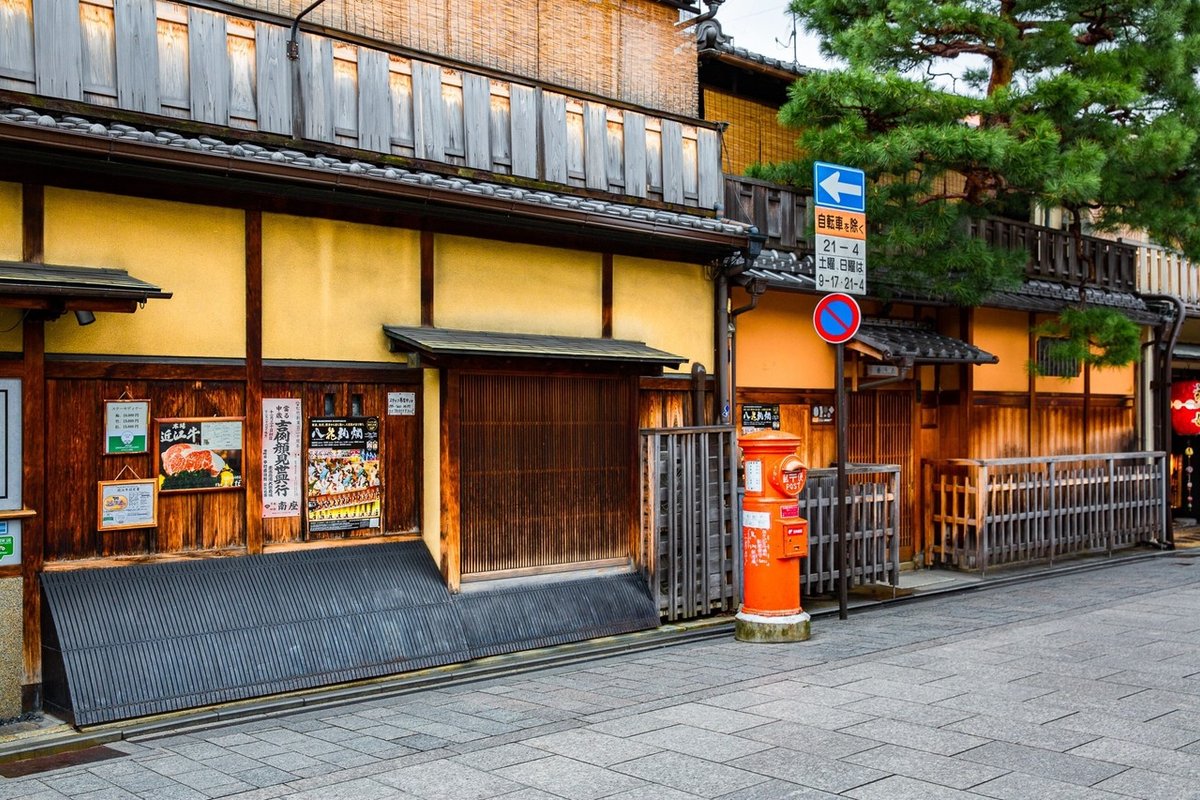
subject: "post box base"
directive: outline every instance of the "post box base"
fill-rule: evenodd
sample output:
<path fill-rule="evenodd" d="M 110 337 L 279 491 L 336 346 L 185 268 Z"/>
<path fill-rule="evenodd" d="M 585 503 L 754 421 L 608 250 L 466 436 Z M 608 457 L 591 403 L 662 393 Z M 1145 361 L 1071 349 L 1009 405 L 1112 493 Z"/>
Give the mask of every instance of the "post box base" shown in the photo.
<path fill-rule="evenodd" d="M 739 641 L 765 643 L 792 642 L 808 640 L 811 636 L 810 623 L 810 615 L 805 612 L 783 616 L 767 616 L 747 613 L 739 611 L 735 619 L 735 639 Z"/>

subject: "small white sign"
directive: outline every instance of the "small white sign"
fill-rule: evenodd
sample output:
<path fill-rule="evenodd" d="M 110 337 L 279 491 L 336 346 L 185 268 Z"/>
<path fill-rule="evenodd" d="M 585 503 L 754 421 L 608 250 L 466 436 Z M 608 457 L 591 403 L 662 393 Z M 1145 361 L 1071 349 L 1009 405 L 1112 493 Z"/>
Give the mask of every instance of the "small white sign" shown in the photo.
<path fill-rule="evenodd" d="M 854 238 L 816 234 L 816 256 L 815 277 L 817 290 L 829 292 L 841 292 L 860 295 L 866 295 L 866 244 L 864 240 Z"/>
<path fill-rule="evenodd" d="M 744 528 L 750 528 L 762 530 L 768 530 L 771 526 L 771 517 L 769 512 L 757 511 L 743 511 L 742 516 L 742 524 Z"/>
<path fill-rule="evenodd" d="M 744 467 L 744 474 L 745 488 L 747 492 L 761 493 L 763 491 L 762 470 L 762 462 L 758 460 L 746 460 Z"/>
<path fill-rule="evenodd" d="M 387 396 L 387 415 L 394 416 L 414 416 L 416 412 L 416 396 L 414 392 L 389 392 Z"/>
<path fill-rule="evenodd" d="M 21 565 L 21 526 L 20 521 L 0 521 L 0 566 Z"/>

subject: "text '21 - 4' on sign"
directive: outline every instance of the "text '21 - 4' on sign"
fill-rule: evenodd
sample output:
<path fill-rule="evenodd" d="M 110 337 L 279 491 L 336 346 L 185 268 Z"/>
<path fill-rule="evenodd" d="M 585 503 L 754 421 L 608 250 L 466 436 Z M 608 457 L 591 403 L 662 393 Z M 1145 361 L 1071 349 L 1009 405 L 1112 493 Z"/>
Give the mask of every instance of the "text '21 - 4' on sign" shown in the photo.
<path fill-rule="evenodd" d="M 865 174 L 859 169 L 817 161 L 814 165 L 815 278 L 817 290 L 866 295 L 866 245 Z"/>

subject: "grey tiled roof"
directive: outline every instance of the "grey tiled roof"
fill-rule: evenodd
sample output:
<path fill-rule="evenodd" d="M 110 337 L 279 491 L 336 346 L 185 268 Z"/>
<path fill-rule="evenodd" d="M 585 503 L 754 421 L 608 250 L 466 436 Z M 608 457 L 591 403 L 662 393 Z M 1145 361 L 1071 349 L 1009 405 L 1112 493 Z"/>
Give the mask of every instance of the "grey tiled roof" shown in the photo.
<path fill-rule="evenodd" d="M 393 350 L 414 351 L 423 356 L 475 356 L 566 359 L 576 361 L 604 361 L 677 367 L 688 359 L 647 346 L 642 342 L 626 340 L 446 329 L 431 327 L 384 326 L 384 332 L 393 342 Z"/>
<path fill-rule="evenodd" d="M 982 305 L 989 307 L 1055 313 L 1069 306 L 1079 304 L 1079 291 L 1077 287 L 1045 280 L 1027 280 L 1018 288 L 992 293 Z M 813 265 L 809 257 L 798 258 L 794 253 L 769 250 L 762 253 L 751 268 L 740 275 L 737 281 L 745 283 L 754 278 L 765 280 L 770 288 L 816 291 Z M 1134 293 L 1089 287 L 1085 289 L 1084 298 L 1088 305 L 1109 307 L 1124 311 L 1133 321 L 1149 324 L 1160 322 L 1164 318 L 1164 314 Z M 904 299 L 938 303 L 936 298 L 904 296 Z"/>
<path fill-rule="evenodd" d="M 208 153 L 253 161 L 273 162 L 331 174 L 352 174 L 394 183 L 452 191 L 467 196 L 494 197 L 529 206 L 567 209 L 590 215 L 604 215 L 661 226 L 735 235 L 745 234 L 750 226 L 734 221 L 618 203 L 604 200 L 453 177 L 395 166 L 383 166 L 355 159 L 348 160 L 328 155 L 220 139 L 209 136 L 190 136 L 168 130 L 140 128 L 123 123 L 94 121 L 71 115 L 57 116 L 24 108 L 0 108 L 0 123 L 52 128 L 81 136 L 122 140 L 141 143 L 151 147 L 164 147 Z"/>
<path fill-rule="evenodd" d="M 698 52 L 702 57 L 708 53 L 713 53 L 730 55 L 745 61 L 790 73 L 798 77 L 807 75 L 817 71 L 813 68 L 806 67 L 794 61 L 785 61 L 751 51 L 744 48 L 734 46 L 731 42 L 720 42 L 713 46 L 702 49 Z"/>
<path fill-rule="evenodd" d="M 0 295 L 75 298 L 99 298 L 143 301 L 150 298 L 170 298 L 171 294 L 154 285 L 131 276 L 125 270 L 40 264 L 28 262 L 0 261 Z"/>
<path fill-rule="evenodd" d="M 868 319 L 863 321 L 854 339 L 878 352 L 884 360 L 911 363 L 998 363 L 998 357 L 961 340 L 941 334 L 929 328 L 916 323 L 879 319 Z"/>

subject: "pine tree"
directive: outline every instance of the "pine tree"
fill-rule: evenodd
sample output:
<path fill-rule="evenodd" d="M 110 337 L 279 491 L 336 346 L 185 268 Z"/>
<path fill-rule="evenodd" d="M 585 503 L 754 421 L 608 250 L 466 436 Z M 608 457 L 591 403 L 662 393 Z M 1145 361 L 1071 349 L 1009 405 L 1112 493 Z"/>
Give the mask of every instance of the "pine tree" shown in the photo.
<path fill-rule="evenodd" d="M 1023 0 L 793 0 L 792 11 L 821 38 L 824 51 L 845 61 L 846 68 L 811 74 L 793 84 L 779 120 L 798 130 L 799 160 L 762 169 L 762 176 L 810 188 L 812 160 L 850 164 L 864 169 L 872 181 L 868 201 L 872 272 L 885 291 L 932 293 L 965 305 L 979 304 L 990 292 L 1019 282 L 1025 254 L 989 247 L 968 232 L 971 220 L 996 215 L 1028 220 L 1033 208 L 1063 208 L 1076 253 L 1087 267 L 1081 236 L 1089 224 L 1096 231 L 1140 230 L 1194 258 L 1200 258 L 1200 92 L 1195 81 L 1200 60 L 1200 0 Z M 1112 333 L 1120 321 L 1100 319 L 1111 312 L 1088 308 L 1088 314 L 1060 318 L 1060 331 L 1081 344 L 1083 361 L 1110 366 L 1118 353 L 1138 352 Z M 1109 342 L 1098 341 L 1079 326 L 1085 316 L 1090 329 L 1105 329 Z M 1137 326 L 1127 324 L 1125 338 L 1137 337 Z"/>

